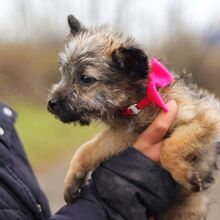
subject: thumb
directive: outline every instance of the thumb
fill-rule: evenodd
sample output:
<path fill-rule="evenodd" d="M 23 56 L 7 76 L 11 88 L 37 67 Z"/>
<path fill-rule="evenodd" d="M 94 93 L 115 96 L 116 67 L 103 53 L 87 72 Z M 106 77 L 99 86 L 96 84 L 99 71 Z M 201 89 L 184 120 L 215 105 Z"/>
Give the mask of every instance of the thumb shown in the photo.
<path fill-rule="evenodd" d="M 161 111 L 148 128 L 141 134 L 140 138 L 144 138 L 146 142 L 150 145 L 156 144 L 162 141 L 163 138 L 174 121 L 176 117 L 177 111 L 177 105 L 175 100 L 171 100 L 167 102 L 167 106 L 169 110 L 168 112 Z"/>

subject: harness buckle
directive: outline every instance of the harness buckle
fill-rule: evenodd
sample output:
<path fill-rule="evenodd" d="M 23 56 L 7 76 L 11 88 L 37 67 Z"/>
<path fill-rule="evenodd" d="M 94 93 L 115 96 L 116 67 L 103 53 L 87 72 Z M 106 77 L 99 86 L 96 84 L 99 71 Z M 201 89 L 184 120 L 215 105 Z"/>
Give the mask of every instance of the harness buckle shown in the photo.
<path fill-rule="evenodd" d="M 137 115 L 141 110 L 137 108 L 137 104 L 134 104 L 130 106 L 127 108 L 131 110 L 133 114 Z"/>

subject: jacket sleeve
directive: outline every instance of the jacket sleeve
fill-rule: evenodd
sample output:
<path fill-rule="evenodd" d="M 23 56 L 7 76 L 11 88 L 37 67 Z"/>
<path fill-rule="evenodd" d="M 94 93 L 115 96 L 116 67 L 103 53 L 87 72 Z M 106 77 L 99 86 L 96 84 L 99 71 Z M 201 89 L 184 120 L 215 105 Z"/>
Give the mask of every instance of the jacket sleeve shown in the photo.
<path fill-rule="evenodd" d="M 82 195 L 71 205 L 67 205 L 61 209 L 58 213 L 51 217 L 50 220 L 68 220 L 72 219 L 77 220 L 87 220 L 91 219 L 96 220 L 105 220 L 109 219 L 114 220 L 146 220 L 147 216 L 156 215 L 166 209 L 177 199 L 179 192 L 179 187 L 167 172 L 141 153 L 133 148 L 129 148 L 124 152 L 119 155 L 114 157 L 100 165 L 93 173 L 90 183 L 82 189 Z"/>

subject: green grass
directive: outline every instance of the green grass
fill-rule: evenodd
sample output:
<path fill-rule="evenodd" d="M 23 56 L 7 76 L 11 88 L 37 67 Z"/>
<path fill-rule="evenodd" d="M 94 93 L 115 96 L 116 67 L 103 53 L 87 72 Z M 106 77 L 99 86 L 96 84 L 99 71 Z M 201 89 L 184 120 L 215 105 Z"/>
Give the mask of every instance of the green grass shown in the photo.
<path fill-rule="evenodd" d="M 96 133 L 101 130 L 102 125 L 92 125 L 84 127 L 64 124 L 57 120 L 52 115 L 48 113 L 45 106 L 41 106 L 28 103 L 12 103 L 11 106 L 17 111 L 18 115 L 17 121 L 15 125 L 28 156 L 34 168 L 34 169 L 38 170 L 55 162 L 60 159 L 63 159 L 64 156 L 68 154 L 73 153 L 76 148 L 82 143 L 90 138 Z"/>

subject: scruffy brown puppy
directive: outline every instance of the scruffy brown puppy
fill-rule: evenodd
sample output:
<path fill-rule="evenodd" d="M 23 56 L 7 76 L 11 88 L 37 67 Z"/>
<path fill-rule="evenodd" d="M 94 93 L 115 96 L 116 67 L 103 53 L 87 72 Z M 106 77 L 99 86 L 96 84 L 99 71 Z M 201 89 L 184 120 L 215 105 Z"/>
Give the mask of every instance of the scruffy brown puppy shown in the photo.
<path fill-rule="evenodd" d="M 138 102 L 146 96 L 146 82 L 150 67 L 146 53 L 139 44 L 135 42 L 133 38 L 126 38 L 112 31 L 106 26 L 97 27 L 88 29 L 81 25 L 79 21 L 72 16 L 68 16 L 68 22 L 71 30 L 71 34 L 66 41 L 63 49 L 60 53 L 59 70 L 62 76 L 61 81 L 52 88 L 48 105 L 49 110 L 64 123 L 77 122 L 83 125 L 88 125 L 92 119 L 99 120 L 105 123 L 107 127 L 104 131 L 80 147 L 73 157 L 65 182 L 65 200 L 70 203 L 84 182 L 88 172 L 97 167 L 101 162 L 131 146 L 143 130 L 147 128 L 160 110 L 156 105 L 151 104 L 138 113 L 132 116 L 124 116 L 119 112 L 124 108 Z M 184 78 L 174 74 L 174 80 L 169 86 L 158 90 L 164 101 L 175 99 L 178 106 L 177 118 L 163 142 L 161 150 L 161 164 L 182 187 L 183 194 L 181 200 L 172 208 L 158 217 L 159 219 L 174 220 L 200 220 L 206 218 L 207 200 L 203 190 L 209 186 L 213 179 L 213 172 L 216 164 L 217 148 L 220 132 L 220 118 L 218 110 L 218 101 L 208 92 L 188 83 Z"/>

